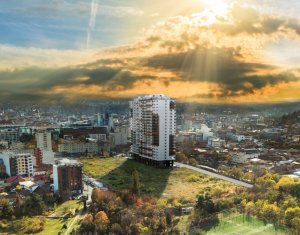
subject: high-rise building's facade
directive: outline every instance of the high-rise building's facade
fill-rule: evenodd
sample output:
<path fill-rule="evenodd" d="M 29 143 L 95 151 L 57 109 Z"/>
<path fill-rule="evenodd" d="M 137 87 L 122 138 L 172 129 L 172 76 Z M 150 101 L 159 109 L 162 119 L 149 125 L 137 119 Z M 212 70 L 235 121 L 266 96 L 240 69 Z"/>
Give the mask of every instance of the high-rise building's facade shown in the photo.
<path fill-rule="evenodd" d="M 34 135 L 36 136 L 37 148 L 35 151 L 36 162 L 39 162 L 45 164 L 54 164 L 54 153 L 52 149 L 52 141 L 51 132 L 43 131 L 42 132 L 38 132 Z"/>
<path fill-rule="evenodd" d="M 53 165 L 53 176 L 54 192 L 58 193 L 62 196 L 70 196 L 73 194 L 82 193 L 83 188 L 82 181 L 82 164 L 76 161 L 77 160 L 72 160 L 64 158 L 64 159 L 58 161 L 57 164 Z"/>
<path fill-rule="evenodd" d="M 13 152 L 1 152 L 0 155 L 0 159 L 2 159 L 6 168 L 6 173 L 10 176 L 32 176 L 34 172 L 33 163 L 33 157 L 30 153 L 17 154 Z"/>
<path fill-rule="evenodd" d="M 136 98 L 130 102 L 130 112 L 131 118 L 130 122 L 131 128 L 131 153 L 134 158 L 147 164 L 159 167 L 168 167 L 173 165 L 175 158 L 175 145 L 176 123 L 176 106 L 174 100 L 164 95 L 149 95 L 145 96 L 141 96 Z"/>
<path fill-rule="evenodd" d="M 39 148 L 41 150 L 52 151 L 52 146 L 51 133 L 49 132 L 38 132 L 35 134 L 37 143 L 37 148 Z"/>

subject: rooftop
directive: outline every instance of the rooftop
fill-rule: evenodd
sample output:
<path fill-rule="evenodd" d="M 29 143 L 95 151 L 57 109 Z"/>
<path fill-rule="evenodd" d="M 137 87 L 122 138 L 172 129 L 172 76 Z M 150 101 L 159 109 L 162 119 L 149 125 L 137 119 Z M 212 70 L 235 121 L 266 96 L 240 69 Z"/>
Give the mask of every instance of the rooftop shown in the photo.
<path fill-rule="evenodd" d="M 83 165 L 76 160 L 68 159 L 69 158 L 64 158 L 59 160 L 58 160 L 56 165 L 59 166 L 75 165 Z"/>

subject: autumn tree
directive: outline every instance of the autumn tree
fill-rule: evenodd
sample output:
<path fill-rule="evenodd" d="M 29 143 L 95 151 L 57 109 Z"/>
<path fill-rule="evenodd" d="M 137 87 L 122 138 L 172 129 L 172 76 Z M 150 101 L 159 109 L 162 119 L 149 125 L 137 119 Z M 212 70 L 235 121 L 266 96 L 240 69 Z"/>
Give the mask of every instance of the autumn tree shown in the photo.
<path fill-rule="evenodd" d="M 86 214 L 81 223 L 80 229 L 79 230 L 80 234 L 89 234 L 90 232 L 94 232 L 95 227 L 93 221 L 93 216 L 90 214 Z"/>
<path fill-rule="evenodd" d="M 101 234 L 107 234 L 108 231 L 109 221 L 107 214 L 103 211 L 99 211 L 95 216 L 95 226 L 97 231 Z"/>

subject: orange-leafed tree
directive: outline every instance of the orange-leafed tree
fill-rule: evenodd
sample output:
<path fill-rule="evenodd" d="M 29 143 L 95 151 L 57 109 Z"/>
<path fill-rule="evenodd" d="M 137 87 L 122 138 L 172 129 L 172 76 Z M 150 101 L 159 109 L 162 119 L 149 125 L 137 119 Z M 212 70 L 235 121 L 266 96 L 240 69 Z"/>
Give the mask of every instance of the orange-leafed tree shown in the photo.
<path fill-rule="evenodd" d="M 107 234 L 108 232 L 108 227 L 110 222 L 108 217 L 106 213 L 103 211 L 99 211 L 95 216 L 95 222 L 96 230 L 97 230 L 99 234 Z"/>

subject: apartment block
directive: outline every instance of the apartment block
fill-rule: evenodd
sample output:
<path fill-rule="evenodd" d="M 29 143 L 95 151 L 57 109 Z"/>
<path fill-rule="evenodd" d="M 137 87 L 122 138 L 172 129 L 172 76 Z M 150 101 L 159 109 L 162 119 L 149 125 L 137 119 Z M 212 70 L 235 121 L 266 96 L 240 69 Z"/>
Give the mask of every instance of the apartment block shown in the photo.
<path fill-rule="evenodd" d="M 172 167 L 175 159 L 175 145 L 176 123 L 176 106 L 174 100 L 164 95 L 148 95 L 138 97 L 131 102 L 130 103 L 130 111 L 131 119 L 130 117 L 131 135 L 131 155 L 136 159 L 146 164 L 158 167 Z"/>
<path fill-rule="evenodd" d="M 6 169 L 6 173 L 10 176 L 32 176 L 34 172 L 33 165 L 33 157 L 31 154 L 27 153 L 17 154 L 13 152 L 1 152 L 0 155 L 0 159 L 2 159 Z"/>
<path fill-rule="evenodd" d="M 72 160 L 65 158 L 61 160 L 58 160 L 56 164 L 53 165 L 53 172 L 54 192 L 55 192 L 63 196 L 70 196 L 74 194 L 82 193 L 83 188 L 82 179 L 82 164 L 76 161 L 77 160 Z"/>

